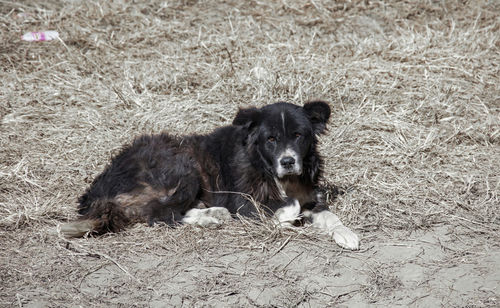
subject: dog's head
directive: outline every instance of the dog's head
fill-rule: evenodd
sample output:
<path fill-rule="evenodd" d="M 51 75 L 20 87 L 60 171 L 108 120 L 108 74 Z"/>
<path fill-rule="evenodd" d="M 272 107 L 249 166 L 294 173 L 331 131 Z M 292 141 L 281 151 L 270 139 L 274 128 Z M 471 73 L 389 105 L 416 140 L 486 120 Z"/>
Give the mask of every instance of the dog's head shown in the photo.
<path fill-rule="evenodd" d="M 305 157 L 310 154 L 316 142 L 316 136 L 322 133 L 330 116 L 330 108 L 327 103 L 321 101 L 307 102 L 303 107 L 284 102 L 272 104 L 261 108 L 254 108 L 240 109 L 233 121 L 233 125 L 244 126 L 248 131 L 248 136 L 245 141 L 250 147 L 266 169 L 279 179 L 289 176 L 297 176 L 303 174 L 303 162 Z"/>

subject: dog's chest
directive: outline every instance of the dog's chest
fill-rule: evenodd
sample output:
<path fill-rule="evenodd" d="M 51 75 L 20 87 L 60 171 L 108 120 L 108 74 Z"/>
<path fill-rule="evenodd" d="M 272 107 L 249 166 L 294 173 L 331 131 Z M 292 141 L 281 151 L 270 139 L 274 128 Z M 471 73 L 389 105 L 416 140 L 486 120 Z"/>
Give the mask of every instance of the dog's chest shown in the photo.
<path fill-rule="evenodd" d="M 298 181 L 294 180 L 277 180 L 276 182 L 280 191 L 283 197 L 289 197 L 297 199 L 301 205 L 311 202 L 315 201 L 314 189 L 311 187 L 303 184 Z"/>

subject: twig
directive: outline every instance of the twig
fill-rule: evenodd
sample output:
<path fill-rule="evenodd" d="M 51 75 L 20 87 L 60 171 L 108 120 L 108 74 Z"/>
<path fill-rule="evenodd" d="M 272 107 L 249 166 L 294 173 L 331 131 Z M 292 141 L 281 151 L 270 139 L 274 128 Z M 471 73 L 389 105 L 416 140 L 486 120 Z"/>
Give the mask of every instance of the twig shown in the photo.
<path fill-rule="evenodd" d="M 273 254 L 270 258 L 274 257 L 277 254 L 288 244 L 292 236 L 290 235 L 283 243 Z"/>
<path fill-rule="evenodd" d="M 287 263 L 281 270 L 281 271 L 286 270 L 284 269 L 300 256 L 305 252 L 303 250 L 302 252 L 298 254 Z"/>
<path fill-rule="evenodd" d="M 17 302 L 20 308 L 21 306 L 22 308 L 22 302 L 21 301 L 20 294 L 18 293 L 16 293 Z"/>
<path fill-rule="evenodd" d="M 224 47 L 224 49 L 227 53 L 229 57 L 231 69 L 232 73 L 236 72 L 235 71 L 232 58 L 231 54 L 227 47 Z"/>
<path fill-rule="evenodd" d="M 447 214 L 447 216 L 458 219 L 462 220 L 475 224 L 479 225 L 483 227 L 487 227 L 486 225 L 480 222 L 475 221 L 458 216 L 451 214 Z"/>

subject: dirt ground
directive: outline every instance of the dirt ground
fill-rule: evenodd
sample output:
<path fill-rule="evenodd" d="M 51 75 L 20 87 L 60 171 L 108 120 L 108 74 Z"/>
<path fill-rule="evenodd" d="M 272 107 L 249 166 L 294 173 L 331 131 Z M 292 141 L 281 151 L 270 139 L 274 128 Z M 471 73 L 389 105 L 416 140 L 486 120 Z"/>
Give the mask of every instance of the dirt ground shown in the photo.
<path fill-rule="evenodd" d="M 8 1 L 0 0 L 0 246 L 0 307 L 348 307 L 499 307 L 500 303 L 500 7 L 499 1 L 292 1 Z M 331 207 L 361 238 L 360 251 L 341 250 L 332 239 L 308 227 L 282 231 L 265 222 L 236 221 L 215 229 L 137 225 L 124 232 L 92 238 L 66 240 L 57 233 L 58 224 L 75 218 L 76 199 L 124 143 L 139 134 L 166 130 L 175 135 L 207 131 L 230 122 L 238 107 L 257 106 L 283 100 L 300 104 L 311 99 L 325 99 L 334 110 L 327 134 L 321 138 L 321 152 L 326 162 L 323 186 Z M 61 39 L 42 42 L 21 41 L 23 33 L 42 30 L 58 30 Z"/>

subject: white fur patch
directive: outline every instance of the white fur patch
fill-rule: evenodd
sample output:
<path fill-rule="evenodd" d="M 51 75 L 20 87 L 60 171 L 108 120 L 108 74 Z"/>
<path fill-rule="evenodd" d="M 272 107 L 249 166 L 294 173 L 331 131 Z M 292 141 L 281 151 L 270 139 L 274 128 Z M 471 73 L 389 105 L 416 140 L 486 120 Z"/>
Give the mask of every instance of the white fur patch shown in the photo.
<path fill-rule="evenodd" d="M 298 153 L 292 149 L 288 148 L 286 148 L 277 158 L 276 164 L 277 168 L 276 172 L 279 179 L 286 175 L 291 174 L 300 175 L 302 172 L 302 161 L 299 157 Z M 280 162 L 284 157 L 292 157 L 295 161 L 295 163 L 292 170 L 287 169 L 282 166 Z"/>
<path fill-rule="evenodd" d="M 287 131 L 286 130 L 285 121 L 285 116 L 283 111 L 282 110 L 281 115 L 282 120 L 283 132 Z"/>
<path fill-rule="evenodd" d="M 186 224 L 195 225 L 203 227 L 211 227 L 218 226 L 232 219 L 231 215 L 227 209 L 223 207 L 213 207 L 211 208 L 203 209 L 199 209 L 195 208 L 188 211 L 184 217 L 183 216 L 182 222 Z"/>
<path fill-rule="evenodd" d="M 309 212 L 305 215 L 312 218 L 313 226 L 323 230 L 327 231 L 329 235 L 333 236 L 333 238 L 338 245 L 346 249 L 355 250 L 359 249 L 359 237 L 353 232 L 349 228 L 345 227 L 338 217 L 331 212 L 326 210 L 318 213 L 313 213 Z"/>
<path fill-rule="evenodd" d="M 291 227 L 295 221 L 295 220 L 299 219 L 300 215 L 301 207 L 298 201 L 299 200 L 294 200 L 293 204 L 288 205 L 278 209 L 274 214 L 273 217 L 273 222 L 277 225 L 284 227 Z"/>

